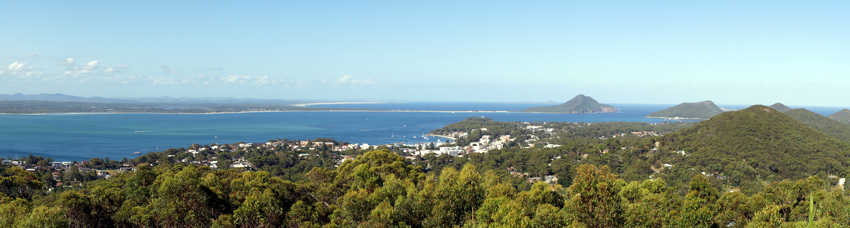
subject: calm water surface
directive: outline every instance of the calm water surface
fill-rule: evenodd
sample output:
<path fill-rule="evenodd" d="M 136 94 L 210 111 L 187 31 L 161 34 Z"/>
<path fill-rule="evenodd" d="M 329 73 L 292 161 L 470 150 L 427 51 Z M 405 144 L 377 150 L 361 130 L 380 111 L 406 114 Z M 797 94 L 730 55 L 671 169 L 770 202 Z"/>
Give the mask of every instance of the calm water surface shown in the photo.
<path fill-rule="evenodd" d="M 271 139 L 289 139 L 296 140 L 313 139 L 319 137 L 354 143 L 383 144 L 403 142 L 407 143 L 434 142 L 439 138 L 430 137 L 426 141 L 422 136 L 430 131 L 467 118 L 484 116 L 500 121 L 512 121 L 609 122 L 613 121 L 660 122 L 664 120 L 644 118 L 648 113 L 666 108 L 673 105 L 642 105 L 612 104 L 620 109 L 619 113 L 585 114 L 494 113 L 490 112 L 284 112 L 217 114 L 58 114 L 36 115 L 0 115 L 0 157 L 6 158 L 33 155 L 51 157 L 58 161 L 87 160 L 94 157 L 117 159 L 135 157 L 134 152 L 162 151 L 169 148 L 186 147 L 192 144 L 227 144 L 239 142 L 265 142 Z M 495 111 L 517 111 L 543 104 L 459 103 L 389 103 L 385 104 L 323 105 L 319 107 L 457 111 L 478 110 Z M 809 109 L 816 112 L 830 111 L 835 108 L 823 109 Z"/>

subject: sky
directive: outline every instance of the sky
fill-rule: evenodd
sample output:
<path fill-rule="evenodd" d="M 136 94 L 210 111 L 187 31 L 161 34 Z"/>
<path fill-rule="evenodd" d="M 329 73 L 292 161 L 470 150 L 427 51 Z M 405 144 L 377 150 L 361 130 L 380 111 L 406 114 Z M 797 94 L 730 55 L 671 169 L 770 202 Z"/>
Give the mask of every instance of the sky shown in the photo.
<path fill-rule="evenodd" d="M 1 4 L 0 20 L 0 94 L 60 93 L 84 97 L 97 96 L 118 98 L 159 96 L 182 97 L 220 97 L 304 100 L 363 101 L 412 101 L 563 102 L 581 93 L 604 103 L 671 104 L 711 100 L 719 104 L 773 104 L 850 107 L 850 50 L 850 2 L 846 1 L 26 1 Z"/>

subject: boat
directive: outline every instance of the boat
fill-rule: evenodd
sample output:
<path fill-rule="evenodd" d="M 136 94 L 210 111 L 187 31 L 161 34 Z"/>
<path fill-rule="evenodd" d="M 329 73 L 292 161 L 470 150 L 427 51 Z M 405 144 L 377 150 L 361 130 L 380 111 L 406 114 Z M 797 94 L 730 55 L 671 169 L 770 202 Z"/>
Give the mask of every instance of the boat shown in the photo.
<path fill-rule="evenodd" d="M 134 152 L 134 154 L 141 154 L 141 151 L 136 151 L 138 152 Z"/>

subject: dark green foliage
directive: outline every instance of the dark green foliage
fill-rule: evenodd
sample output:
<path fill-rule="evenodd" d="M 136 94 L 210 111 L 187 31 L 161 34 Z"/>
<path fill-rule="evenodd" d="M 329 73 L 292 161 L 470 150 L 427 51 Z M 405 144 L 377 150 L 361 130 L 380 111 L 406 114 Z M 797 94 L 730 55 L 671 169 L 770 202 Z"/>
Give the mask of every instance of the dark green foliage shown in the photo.
<path fill-rule="evenodd" d="M 599 103 L 591 97 L 580 94 L 572 99 L 562 104 L 553 106 L 537 107 L 529 108 L 522 111 L 525 112 L 531 112 L 554 113 L 595 113 L 616 112 L 616 108 L 612 106 Z"/>
<path fill-rule="evenodd" d="M 846 142 L 850 142 L 850 124 L 845 124 L 805 109 L 799 108 L 801 109 L 792 109 L 783 113 L 806 126 L 832 137 L 842 140 Z"/>
<path fill-rule="evenodd" d="M 677 117 L 682 118 L 695 118 L 706 119 L 719 114 L 724 111 L 718 107 L 711 101 L 701 101 L 703 102 L 689 103 L 683 103 L 664 110 L 654 112 L 649 114 L 648 117 L 655 118 L 673 118 Z"/>

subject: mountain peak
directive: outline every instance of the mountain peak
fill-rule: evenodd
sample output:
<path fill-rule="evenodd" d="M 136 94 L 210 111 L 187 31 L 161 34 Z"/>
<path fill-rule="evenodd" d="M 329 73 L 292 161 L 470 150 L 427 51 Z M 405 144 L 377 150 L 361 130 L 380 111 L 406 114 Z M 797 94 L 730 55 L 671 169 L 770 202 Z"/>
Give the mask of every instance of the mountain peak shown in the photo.
<path fill-rule="evenodd" d="M 699 102 L 689 103 L 686 102 L 672 107 L 667 109 L 651 113 L 646 117 L 655 118 L 697 118 L 704 119 L 709 118 L 715 115 L 722 113 L 724 111 L 709 100 Z"/>
<path fill-rule="evenodd" d="M 839 111 L 829 116 L 829 118 L 830 118 L 843 122 L 850 122 L 850 109 L 845 109 L 847 108 L 844 109 Z"/>
<path fill-rule="evenodd" d="M 538 107 L 528 108 L 522 112 L 535 112 L 558 113 L 597 113 L 616 112 L 616 108 L 612 106 L 598 103 L 598 102 L 589 96 L 582 95 L 581 93 L 570 100 L 562 104 L 553 106 Z"/>
<path fill-rule="evenodd" d="M 788 107 L 781 103 L 778 103 L 778 102 L 770 106 L 769 107 L 774 109 L 780 112 L 786 112 L 791 110 L 792 109 Z"/>

